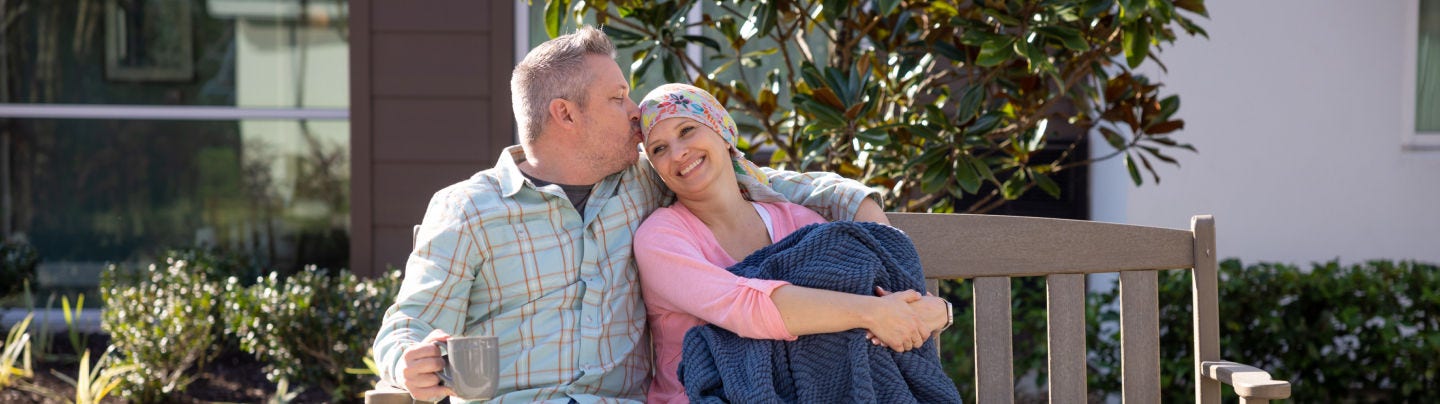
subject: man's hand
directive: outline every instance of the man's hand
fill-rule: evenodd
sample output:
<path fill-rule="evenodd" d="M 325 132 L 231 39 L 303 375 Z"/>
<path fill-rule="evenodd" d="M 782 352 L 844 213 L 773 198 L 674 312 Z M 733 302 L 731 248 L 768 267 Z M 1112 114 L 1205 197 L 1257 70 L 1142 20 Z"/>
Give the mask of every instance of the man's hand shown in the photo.
<path fill-rule="evenodd" d="M 872 222 L 887 225 L 891 225 L 884 211 L 876 201 L 872 198 L 866 197 L 861 203 L 855 214 L 854 221 L 861 222 Z"/>
<path fill-rule="evenodd" d="M 397 371 L 401 378 L 401 383 L 414 399 L 424 401 L 437 401 L 444 397 L 455 394 L 449 387 L 441 386 L 436 372 L 440 371 L 444 365 L 440 350 L 435 343 L 447 341 L 450 336 L 443 331 L 438 329 L 433 331 L 421 342 L 410 346 L 403 352 Z"/>

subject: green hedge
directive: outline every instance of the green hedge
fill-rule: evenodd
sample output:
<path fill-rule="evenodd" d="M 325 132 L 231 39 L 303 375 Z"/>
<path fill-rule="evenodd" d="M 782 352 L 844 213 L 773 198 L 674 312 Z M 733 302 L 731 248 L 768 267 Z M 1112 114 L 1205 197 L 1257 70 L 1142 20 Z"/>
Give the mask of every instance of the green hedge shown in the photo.
<path fill-rule="evenodd" d="M 143 371 L 131 373 L 121 389 L 126 398 L 136 402 L 162 402 L 171 399 L 195 378 L 208 360 L 227 350 L 240 350 L 254 355 L 265 367 L 269 381 L 287 380 L 289 385 L 320 389 L 330 394 L 330 401 L 353 401 L 354 395 L 373 386 L 374 377 L 346 372 L 347 368 L 366 368 L 364 359 L 380 325 L 382 315 L 398 290 L 400 271 L 392 271 L 377 279 L 362 279 L 345 270 L 332 272 L 311 267 L 291 276 L 251 276 L 259 270 L 248 265 L 242 257 L 212 250 L 191 249 L 166 252 L 162 259 L 165 264 L 137 270 L 112 266 L 102 275 L 102 326 L 110 335 L 123 364 L 135 364 Z"/>
<path fill-rule="evenodd" d="M 1222 358 L 1263 368 L 1279 379 L 1291 380 L 1295 402 L 1365 401 L 1400 402 L 1432 401 L 1440 394 L 1440 269 L 1430 263 L 1374 261 L 1344 267 L 1335 262 L 1315 264 L 1309 270 L 1286 264 L 1263 263 L 1246 266 L 1234 259 L 1221 262 L 1219 290 Z M 1162 371 L 1165 402 L 1192 402 L 1194 398 L 1191 350 L 1190 277 L 1188 271 L 1164 271 L 1159 277 Z M 1117 290 L 1087 294 L 1088 377 L 1093 399 L 1120 392 Z M 1015 376 L 1034 373 L 1037 390 L 1045 389 L 1046 353 L 1043 278 L 1019 278 L 1013 284 Z M 945 284 L 941 292 L 960 303 L 956 329 L 941 336 L 947 370 L 967 397 L 973 397 L 973 311 L 969 306 L 971 287 Z"/>
<path fill-rule="evenodd" d="M 135 365 L 139 370 L 127 374 L 121 389 L 122 396 L 137 402 L 156 402 L 185 389 L 196 377 L 195 371 L 201 368 L 219 352 L 215 346 L 223 326 L 219 318 L 221 286 L 210 274 L 211 268 L 204 266 L 201 261 L 187 261 L 182 254 L 172 254 L 164 257 L 164 265 L 152 265 L 143 270 L 128 269 L 112 265 L 103 273 L 100 288 L 105 307 L 102 313 L 102 328 L 112 336 L 112 344 L 120 358 L 119 366 Z"/>
<path fill-rule="evenodd" d="M 247 289 L 232 281 L 226 289 L 226 321 L 228 330 L 239 338 L 241 348 L 266 363 L 267 379 L 278 383 L 283 380 L 303 386 L 318 387 L 330 393 L 332 401 L 340 401 L 373 387 L 373 377 L 346 372 L 346 368 L 364 368 L 374 336 L 378 333 L 384 312 L 398 291 L 400 271 L 392 271 L 376 279 L 364 280 L 347 271 L 332 273 L 312 266 L 288 278 L 282 278 L 273 273 Z"/>

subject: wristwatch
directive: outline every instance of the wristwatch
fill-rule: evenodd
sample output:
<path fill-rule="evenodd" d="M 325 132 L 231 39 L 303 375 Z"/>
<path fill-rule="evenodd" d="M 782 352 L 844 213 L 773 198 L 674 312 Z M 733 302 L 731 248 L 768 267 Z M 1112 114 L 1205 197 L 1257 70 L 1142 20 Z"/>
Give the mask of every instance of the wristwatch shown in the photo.
<path fill-rule="evenodd" d="M 954 321 L 954 317 L 953 308 L 952 304 L 946 298 L 941 300 L 945 303 L 947 316 L 946 317 L 946 323 L 937 331 L 943 331 L 953 325 Z"/>

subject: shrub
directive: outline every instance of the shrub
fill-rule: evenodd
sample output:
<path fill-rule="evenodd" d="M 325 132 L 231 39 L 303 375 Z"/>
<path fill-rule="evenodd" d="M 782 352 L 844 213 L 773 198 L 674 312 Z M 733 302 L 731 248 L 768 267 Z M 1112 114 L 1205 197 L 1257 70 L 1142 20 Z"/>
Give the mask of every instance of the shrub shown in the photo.
<path fill-rule="evenodd" d="M 1307 271 L 1289 265 L 1264 263 L 1243 267 L 1234 260 L 1225 262 L 1220 277 L 1222 357 L 1263 367 L 1278 378 L 1292 381 L 1295 402 L 1354 401 L 1400 402 L 1432 402 L 1440 392 L 1440 298 L 1440 266 L 1406 261 L 1372 261 L 1345 267 L 1333 261 L 1314 265 Z"/>
<path fill-rule="evenodd" d="M 193 370 L 201 367 L 218 353 L 215 344 L 218 333 L 221 284 L 211 278 L 205 267 L 198 267 L 190 261 L 171 256 L 166 258 L 164 267 L 153 265 L 142 271 L 126 271 L 112 264 L 102 275 L 101 291 L 105 306 L 102 315 L 102 328 L 109 333 L 120 357 L 114 367 L 123 368 L 133 365 L 137 370 L 125 374 L 122 395 L 134 401 L 153 402 L 184 389 L 195 377 Z"/>
<path fill-rule="evenodd" d="M 0 244 L 0 296 L 20 291 L 21 286 L 34 277 L 36 267 L 39 261 L 39 256 L 34 247 L 27 243 L 16 241 L 6 241 Z"/>
<path fill-rule="evenodd" d="M 1414 262 L 1373 261 L 1344 267 L 1335 262 L 1316 264 L 1308 271 L 1289 264 L 1262 263 L 1246 266 L 1233 258 L 1220 263 L 1219 303 L 1222 358 L 1259 367 L 1292 384 L 1294 402 L 1362 401 L 1367 402 L 1424 402 L 1440 392 L 1440 333 L 1440 267 Z M 1192 355 L 1191 279 L 1189 271 L 1162 271 L 1159 276 L 1161 367 L 1164 402 L 1191 402 L 1194 398 Z M 1118 288 L 1107 292 L 1087 294 L 1088 386 L 1094 398 L 1120 393 Z M 1016 278 L 1013 288 L 1015 375 L 1037 374 L 1035 388 L 1045 389 L 1045 299 L 1043 278 Z M 941 335 L 947 371 L 966 397 L 973 397 L 973 310 L 963 303 L 970 301 L 971 288 L 945 284 L 941 292 L 958 304 L 955 330 Z"/>
<path fill-rule="evenodd" d="M 204 272 L 207 278 L 218 282 L 234 276 L 242 281 L 251 281 L 247 286 L 260 276 L 262 272 L 261 268 L 253 265 L 248 257 L 242 254 L 236 254 L 220 249 L 212 247 L 189 247 L 172 249 L 164 253 L 163 256 L 182 261 L 188 262 L 190 267 Z"/>
<path fill-rule="evenodd" d="M 287 279 L 273 273 L 247 288 L 232 279 L 226 284 L 227 326 L 239 339 L 241 348 L 266 363 L 266 377 L 273 382 L 287 381 L 304 386 L 317 386 L 330 393 L 333 400 L 339 401 L 370 387 L 374 379 L 345 371 L 363 363 L 390 300 L 398 290 L 400 271 L 393 271 L 382 277 L 364 280 L 345 270 L 333 274 L 312 266 Z"/>

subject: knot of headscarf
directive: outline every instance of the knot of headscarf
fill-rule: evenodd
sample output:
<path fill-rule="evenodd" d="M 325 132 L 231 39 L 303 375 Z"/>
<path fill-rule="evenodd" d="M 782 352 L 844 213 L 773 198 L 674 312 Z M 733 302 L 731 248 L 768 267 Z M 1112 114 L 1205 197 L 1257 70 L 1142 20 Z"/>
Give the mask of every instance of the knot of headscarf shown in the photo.
<path fill-rule="evenodd" d="M 711 94 L 697 87 L 685 84 L 672 83 L 662 85 L 648 93 L 639 105 L 643 135 L 647 138 L 655 124 L 666 119 L 678 117 L 690 118 L 710 128 L 718 134 L 730 145 L 729 150 L 734 170 L 743 196 L 748 200 L 766 202 L 778 202 L 787 200 L 772 189 L 765 174 L 739 150 L 737 143 L 738 129 L 731 115 Z"/>

